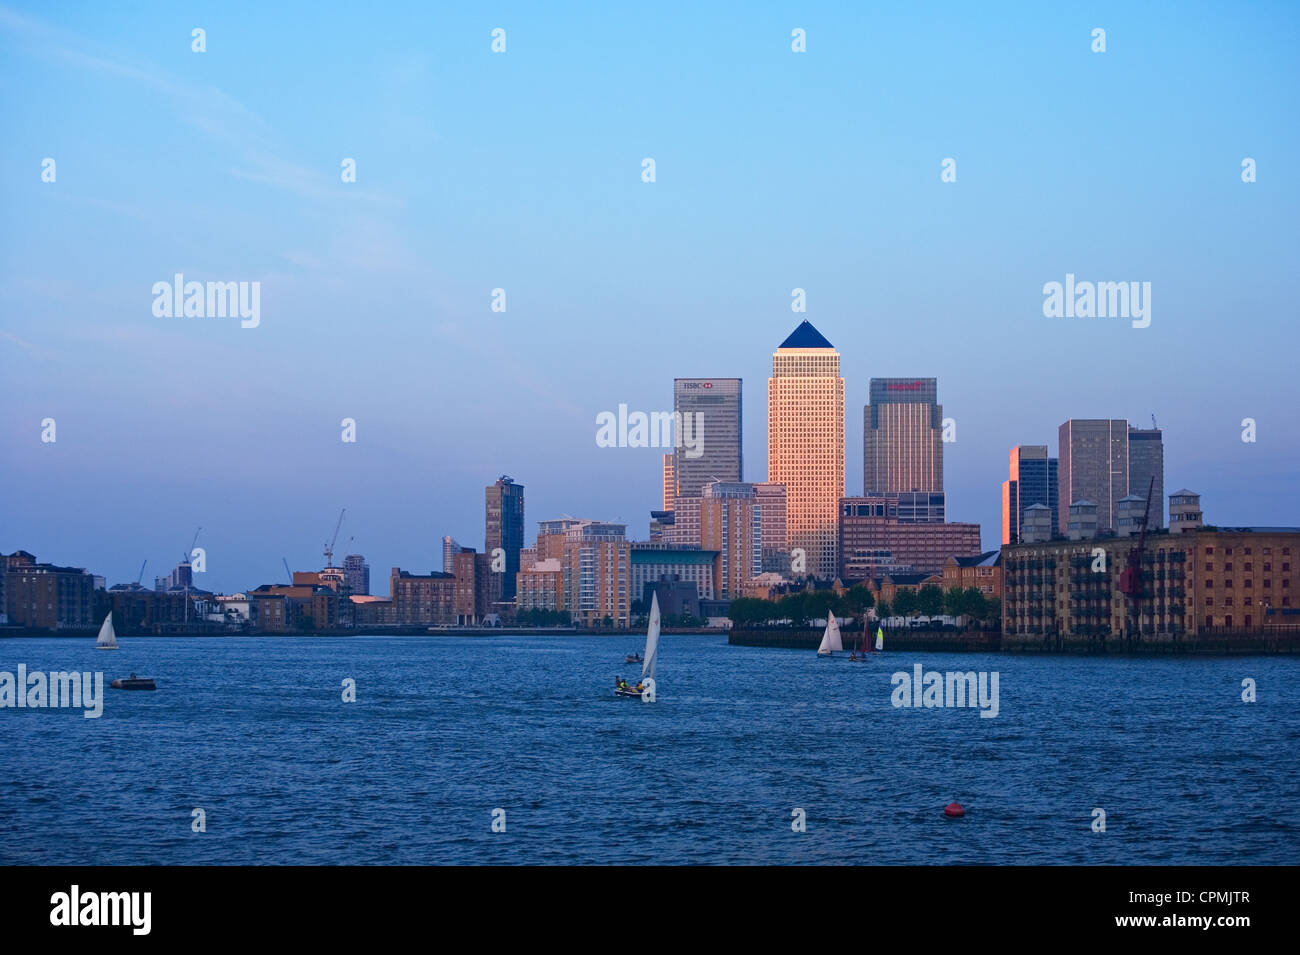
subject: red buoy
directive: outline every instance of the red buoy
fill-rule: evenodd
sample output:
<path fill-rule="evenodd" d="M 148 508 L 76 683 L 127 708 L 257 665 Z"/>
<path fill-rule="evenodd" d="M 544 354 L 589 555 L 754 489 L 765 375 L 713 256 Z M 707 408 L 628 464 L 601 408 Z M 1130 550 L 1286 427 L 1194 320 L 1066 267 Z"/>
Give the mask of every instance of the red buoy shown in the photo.
<path fill-rule="evenodd" d="M 964 808 L 957 802 L 952 802 L 945 807 L 944 812 L 945 816 L 952 818 L 956 818 L 964 816 L 965 812 Z"/>

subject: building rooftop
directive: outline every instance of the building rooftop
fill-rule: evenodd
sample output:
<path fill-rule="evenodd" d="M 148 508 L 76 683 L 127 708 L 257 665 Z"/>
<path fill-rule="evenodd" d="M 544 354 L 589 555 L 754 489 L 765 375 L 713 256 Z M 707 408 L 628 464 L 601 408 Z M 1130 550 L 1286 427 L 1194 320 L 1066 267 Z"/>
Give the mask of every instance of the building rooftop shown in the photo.
<path fill-rule="evenodd" d="M 1176 491 L 1171 492 L 1169 496 L 1194 496 L 1199 497 L 1199 492 L 1192 491 L 1184 488 Z"/>
<path fill-rule="evenodd" d="M 713 550 L 687 549 L 667 549 L 635 548 L 630 551 L 632 564 L 654 564 L 658 563 L 681 564 L 712 564 L 719 551 Z"/>
<path fill-rule="evenodd" d="M 994 550 L 977 555 L 966 557 L 951 557 L 959 567 L 990 567 L 999 566 L 1001 562 L 1001 550 Z"/>
<path fill-rule="evenodd" d="M 802 348 L 824 348 L 833 349 L 833 345 L 809 322 L 805 320 L 795 329 L 779 347 L 783 349 Z"/>
<path fill-rule="evenodd" d="M 1234 526 L 1215 525 L 1204 530 L 1213 531 L 1236 533 L 1300 533 L 1300 526 Z"/>

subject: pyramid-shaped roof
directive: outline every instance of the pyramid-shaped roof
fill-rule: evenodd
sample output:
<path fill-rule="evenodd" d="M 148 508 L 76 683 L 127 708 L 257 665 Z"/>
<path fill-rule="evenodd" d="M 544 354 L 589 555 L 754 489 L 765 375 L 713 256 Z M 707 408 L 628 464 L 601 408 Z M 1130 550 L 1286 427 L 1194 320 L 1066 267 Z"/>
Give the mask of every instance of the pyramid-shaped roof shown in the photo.
<path fill-rule="evenodd" d="M 806 319 L 794 330 L 780 346 L 780 348 L 831 348 L 835 347 Z"/>

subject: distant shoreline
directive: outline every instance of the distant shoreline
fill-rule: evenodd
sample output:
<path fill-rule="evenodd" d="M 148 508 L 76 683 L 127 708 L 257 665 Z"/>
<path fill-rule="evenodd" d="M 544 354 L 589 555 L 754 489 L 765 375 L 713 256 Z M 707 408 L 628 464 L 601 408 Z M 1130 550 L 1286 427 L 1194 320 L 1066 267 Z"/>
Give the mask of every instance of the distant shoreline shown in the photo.
<path fill-rule="evenodd" d="M 303 637 L 334 638 L 390 636 L 421 637 L 575 636 L 631 639 L 640 643 L 644 642 L 645 628 L 620 630 L 571 628 L 465 627 L 430 630 L 418 627 L 399 628 L 316 631 L 285 631 L 267 632 L 235 631 L 145 632 L 136 633 L 117 631 L 118 639 L 155 638 L 175 638 L 196 639 L 228 637 L 243 638 Z M 0 628 L 0 638 L 49 638 L 94 640 L 99 629 L 49 631 L 25 628 Z M 707 635 L 726 636 L 725 629 L 680 628 L 663 628 L 662 633 L 670 635 Z"/>
<path fill-rule="evenodd" d="M 996 631 L 896 631 L 884 633 L 884 652 L 969 652 L 1032 655 L 1179 656 L 1300 655 L 1300 633 L 1269 634 L 1253 633 L 1184 637 L 1176 641 L 1167 636 L 1144 636 L 1140 641 L 1126 642 L 1122 637 L 1112 636 L 1103 639 L 1078 635 L 1062 635 L 1058 637 L 1008 636 Z M 813 650 L 819 647 L 823 634 L 819 629 L 787 630 L 737 629 L 728 632 L 728 643 L 737 646 Z M 856 636 L 845 632 L 842 638 L 845 656 L 857 646 Z"/>

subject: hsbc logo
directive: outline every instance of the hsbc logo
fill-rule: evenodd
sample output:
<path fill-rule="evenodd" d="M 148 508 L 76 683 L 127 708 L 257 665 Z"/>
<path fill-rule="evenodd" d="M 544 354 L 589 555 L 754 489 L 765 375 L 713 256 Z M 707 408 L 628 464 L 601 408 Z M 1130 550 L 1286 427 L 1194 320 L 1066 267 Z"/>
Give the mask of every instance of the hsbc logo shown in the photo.
<path fill-rule="evenodd" d="M 712 382 L 682 382 L 683 386 L 688 389 L 710 389 L 714 386 Z"/>

